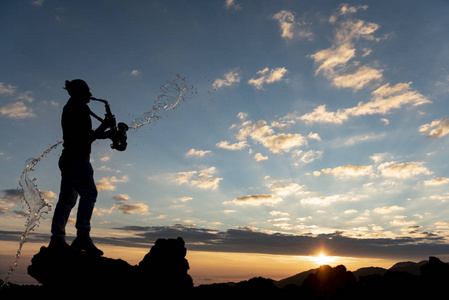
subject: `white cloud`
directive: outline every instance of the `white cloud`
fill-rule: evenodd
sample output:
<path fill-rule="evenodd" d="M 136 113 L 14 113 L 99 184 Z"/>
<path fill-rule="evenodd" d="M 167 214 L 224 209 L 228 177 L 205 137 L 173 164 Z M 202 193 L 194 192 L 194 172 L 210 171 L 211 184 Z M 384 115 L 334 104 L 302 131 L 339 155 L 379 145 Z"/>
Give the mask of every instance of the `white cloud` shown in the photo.
<path fill-rule="evenodd" d="M 365 10 L 369 7 L 367 5 L 349 6 L 349 4 L 341 4 L 339 7 L 339 8 L 336 13 L 332 14 L 332 15 L 329 20 L 330 23 L 334 23 L 340 15 L 344 15 L 357 13 L 357 11 L 361 9 Z"/>
<path fill-rule="evenodd" d="M 225 3 L 225 8 L 228 10 L 241 10 L 242 8 L 241 4 L 236 3 L 236 0 L 226 0 Z"/>
<path fill-rule="evenodd" d="M 310 139 L 317 140 L 317 141 L 321 141 L 321 138 L 318 133 L 316 133 L 310 132 L 307 137 Z"/>
<path fill-rule="evenodd" d="M 226 201 L 222 203 L 224 204 L 233 204 L 243 206 L 272 206 L 282 201 L 283 199 L 275 195 L 271 194 L 259 194 L 255 195 L 250 195 L 237 198 L 231 201 Z"/>
<path fill-rule="evenodd" d="M 187 157 L 195 156 L 199 157 L 203 157 L 207 154 L 209 154 L 213 152 L 210 150 L 197 150 L 192 148 L 184 155 Z"/>
<path fill-rule="evenodd" d="M 256 153 L 254 156 L 254 158 L 257 162 L 264 161 L 269 159 L 268 156 L 264 156 L 260 153 Z"/>
<path fill-rule="evenodd" d="M 268 67 L 264 69 L 255 73 L 260 76 L 257 78 L 252 78 L 247 82 L 251 85 L 252 85 L 258 89 L 263 89 L 264 84 L 270 84 L 272 83 L 281 81 L 284 76 L 288 71 L 285 67 L 276 68 L 274 69 L 269 69 Z"/>
<path fill-rule="evenodd" d="M 216 167 L 211 167 L 202 170 L 196 171 L 180 172 L 176 174 L 175 178 L 175 182 L 180 185 L 185 184 L 202 189 L 206 189 L 215 190 L 219 187 L 219 182 L 224 178 L 217 178 L 212 176 L 216 171 Z"/>
<path fill-rule="evenodd" d="M 193 197 L 182 197 L 178 199 L 180 200 L 178 201 L 185 202 L 193 200 Z"/>
<path fill-rule="evenodd" d="M 315 197 L 311 197 L 305 198 L 300 200 L 300 203 L 304 205 L 328 206 L 333 203 L 338 202 L 346 202 L 359 201 L 362 196 L 342 195 L 337 195 L 339 194 L 330 196 Z"/>
<path fill-rule="evenodd" d="M 218 89 L 219 88 L 232 86 L 233 84 L 237 84 L 239 83 L 241 79 L 240 72 L 238 71 L 231 71 L 228 73 L 224 74 L 224 79 L 218 78 L 214 81 L 213 86 L 214 89 Z"/>
<path fill-rule="evenodd" d="M 384 160 L 388 155 L 388 153 L 376 153 L 371 156 L 370 155 L 370 159 L 375 163 L 378 163 Z"/>
<path fill-rule="evenodd" d="M 295 150 L 293 153 L 292 157 L 295 158 L 295 157 L 299 157 L 299 161 L 306 164 L 310 163 L 321 157 L 323 153 L 323 151 L 319 150 L 310 150 L 306 152 L 305 152 L 301 150 Z"/>
<path fill-rule="evenodd" d="M 366 102 L 359 102 L 357 106 L 345 109 L 339 109 L 335 112 L 331 112 L 327 111 L 325 105 L 318 106 L 313 112 L 306 114 L 298 118 L 308 123 L 312 123 L 316 122 L 327 123 L 341 124 L 349 119 L 350 116 L 358 116 L 378 114 L 384 115 L 390 113 L 393 109 L 398 109 L 405 105 L 419 106 L 428 103 L 432 103 L 427 98 L 415 90 L 412 90 L 410 86 L 411 82 L 407 83 L 400 83 L 390 87 L 389 82 L 375 90 L 371 94 L 372 96 L 370 101 Z"/>
<path fill-rule="evenodd" d="M 447 184 L 449 183 L 449 178 L 443 177 L 433 179 L 424 181 L 424 185 L 427 186 L 438 186 L 442 185 Z"/>
<path fill-rule="evenodd" d="M 232 144 L 231 144 L 227 141 L 221 141 L 217 143 L 216 146 L 218 148 L 234 151 L 238 150 L 242 150 L 244 148 L 248 146 L 249 145 L 245 142 L 247 141 L 242 141 Z"/>
<path fill-rule="evenodd" d="M 339 110 L 336 112 L 330 112 L 326 110 L 326 105 L 321 105 L 316 108 L 310 113 L 307 113 L 300 117 L 298 118 L 304 121 L 308 124 L 319 122 L 317 123 L 326 123 L 341 124 L 346 121 L 348 120 L 348 116 L 343 111 Z"/>
<path fill-rule="evenodd" d="M 378 82 L 383 79 L 382 70 L 374 68 L 368 65 L 359 66 L 359 62 L 355 62 L 349 65 L 349 61 L 356 57 L 357 49 L 355 43 L 361 39 L 375 41 L 381 40 L 372 36 L 378 29 L 380 25 L 360 20 L 347 19 L 338 23 L 336 29 L 333 43 L 330 48 L 318 51 L 310 56 L 314 61 L 317 66 L 316 74 L 322 73 L 325 77 L 329 79 L 334 86 L 338 88 L 350 88 L 355 90 L 359 90 Z M 367 6 L 357 6 L 351 7 L 346 4 L 341 6 L 339 11 L 331 16 L 330 23 L 336 23 L 338 16 L 356 12 L 360 9 L 367 9 Z M 365 47 L 361 49 L 363 53 L 362 58 L 367 56 L 373 51 Z"/>
<path fill-rule="evenodd" d="M 273 19 L 278 21 L 281 31 L 281 37 L 292 40 L 295 36 L 302 39 L 306 38 L 310 40 L 314 37 L 310 29 L 305 27 L 306 24 L 304 22 L 300 22 L 295 20 L 295 16 L 293 12 L 285 10 L 281 10 L 272 17 Z"/>
<path fill-rule="evenodd" d="M 25 103 L 26 102 L 30 103 L 34 101 L 31 91 L 21 92 L 22 93 L 17 93 L 16 87 L 11 85 L 0 82 L 0 95 L 11 96 L 15 96 L 17 102 L 7 104 L 1 107 L 0 108 L 0 114 L 14 119 L 23 119 L 32 117 L 36 116 L 32 108 L 28 107 Z"/>
<path fill-rule="evenodd" d="M 27 107 L 23 102 L 14 102 L 16 103 L 11 103 L 0 107 L 0 112 L 1 114 L 14 119 L 22 119 L 36 116 L 32 108 Z"/>
<path fill-rule="evenodd" d="M 305 186 L 304 185 L 300 185 L 296 183 L 291 183 L 283 185 L 282 185 L 278 182 L 276 182 L 271 185 L 271 191 L 277 195 L 280 196 L 284 197 L 292 195 L 301 195 L 310 193 L 304 190 Z"/>
<path fill-rule="evenodd" d="M 400 207 L 396 205 L 392 205 L 394 206 L 388 206 L 375 208 L 373 211 L 374 212 L 380 214 L 385 214 L 396 213 L 396 212 L 405 210 L 405 208 L 404 207 Z"/>
<path fill-rule="evenodd" d="M 424 135 L 428 137 L 436 139 L 439 138 L 446 136 L 449 132 L 449 119 L 439 119 L 441 120 L 436 120 L 431 122 L 430 124 L 426 124 L 419 127 L 419 132 Z"/>
<path fill-rule="evenodd" d="M 112 191 L 116 189 L 115 183 L 125 183 L 129 181 L 128 175 L 127 177 L 126 175 L 121 178 L 118 178 L 114 176 L 110 177 L 104 177 L 97 182 L 96 183 L 97 190 L 100 191 L 107 190 Z"/>
<path fill-rule="evenodd" d="M 139 70 L 135 69 L 136 70 L 132 70 L 130 73 L 130 76 L 134 76 L 136 77 L 141 76 L 141 72 Z"/>
<path fill-rule="evenodd" d="M 356 165 L 357 166 L 351 165 L 346 165 L 344 166 L 340 166 L 333 168 L 329 168 L 323 169 L 321 170 L 321 174 L 328 174 L 332 175 L 336 177 L 353 177 L 368 176 L 372 176 L 374 175 L 374 171 L 372 166 Z"/>
<path fill-rule="evenodd" d="M 338 75 L 333 78 L 333 83 L 336 87 L 343 88 L 352 88 L 356 90 L 362 89 L 368 85 L 373 81 L 377 81 L 382 79 L 382 70 L 375 69 L 367 66 L 362 66 L 355 72 L 350 74 Z"/>
<path fill-rule="evenodd" d="M 384 177 L 407 179 L 413 177 L 417 175 L 429 175 L 433 173 L 423 166 L 423 162 L 416 162 L 398 163 L 394 162 L 387 162 L 379 165 L 378 169 Z"/>
<path fill-rule="evenodd" d="M 251 121 L 247 121 L 243 123 L 237 135 L 237 138 L 242 141 L 246 140 L 247 137 L 251 137 L 252 140 L 263 145 L 265 147 L 269 149 L 272 153 L 289 152 L 291 149 L 307 144 L 306 138 L 300 134 L 287 134 L 283 133 L 275 134 L 273 128 L 267 124 L 267 122 L 263 120 L 260 120 L 255 123 Z"/>
<path fill-rule="evenodd" d="M 387 135 L 384 133 L 380 134 L 376 134 L 373 133 L 369 134 L 354 136 L 346 140 L 344 143 L 345 146 L 352 146 L 358 143 L 363 142 L 374 140 L 376 140 L 384 138 Z"/>

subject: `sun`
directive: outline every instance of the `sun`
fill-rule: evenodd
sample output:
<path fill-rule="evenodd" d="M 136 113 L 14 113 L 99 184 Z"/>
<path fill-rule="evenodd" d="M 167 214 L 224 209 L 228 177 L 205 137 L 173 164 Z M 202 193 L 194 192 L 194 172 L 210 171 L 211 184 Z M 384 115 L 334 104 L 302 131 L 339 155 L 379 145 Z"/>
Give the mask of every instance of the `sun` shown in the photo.
<path fill-rule="evenodd" d="M 311 257 L 311 260 L 315 261 L 317 263 L 321 266 L 321 265 L 325 265 L 330 263 L 334 261 L 334 258 L 330 256 L 328 256 L 323 252 L 320 253 L 316 255 Z"/>

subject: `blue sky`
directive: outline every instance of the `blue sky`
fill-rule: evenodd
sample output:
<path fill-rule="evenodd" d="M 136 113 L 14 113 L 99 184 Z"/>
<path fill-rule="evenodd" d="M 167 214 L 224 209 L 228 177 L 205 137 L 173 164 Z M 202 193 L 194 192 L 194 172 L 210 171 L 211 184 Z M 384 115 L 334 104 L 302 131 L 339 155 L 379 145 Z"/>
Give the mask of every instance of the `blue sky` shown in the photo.
<path fill-rule="evenodd" d="M 99 194 L 93 221 L 93 235 L 107 245 L 149 247 L 159 235 L 184 236 L 189 249 L 201 251 L 241 252 L 290 255 L 315 255 L 319 244 L 331 255 L 354 257 L 371 257 L 423 259 L 430 255 L 447 255 L 449 180 L 447 158 L 449 123 L 448 114 L 449 76 L 448 3 L 444 1 L 347 1 L 101 1 L 3 1 L 0 5 L 1 18 L 0 121 L 2 140 L 0 147 L 0 209 L 1 243 L 11 241 L 23 228 L 22 206 L 15 190 L 26 159 L 37 156 L 61 139 L 60 114 L 68 96 L 62 88 L 65 80 L 84 78 L 95 97 L 108 100 L 117 120 L 128 123 L 150 110 L 162 84 L 179 73 L 195 91 L 163 118 L 128 134 L 129 145 L 125 153 L 111 150 L 107 141 L 94 142 L 92 157 Z M 59 192 L 58 147 L 37 165 L 33 174 L 44 198 L 54 206 Z M 35 239 L 47 243 L 51 211 L 37 230 Z M 91 109 L 102 116 L 104 109 L 101 103 L 90 103 Z"/>

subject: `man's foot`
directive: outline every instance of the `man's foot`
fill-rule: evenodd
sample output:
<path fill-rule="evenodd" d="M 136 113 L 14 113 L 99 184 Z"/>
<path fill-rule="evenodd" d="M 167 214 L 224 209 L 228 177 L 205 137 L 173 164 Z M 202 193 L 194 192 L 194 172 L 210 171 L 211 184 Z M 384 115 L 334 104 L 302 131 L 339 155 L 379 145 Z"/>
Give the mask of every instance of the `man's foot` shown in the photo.
<path fill-rule="evenodd" d="M 89 237 L 76 237 L 74 241 L 72 242 L 71 247 L 79 251 L 83 251 L 97 256 L 101 256 L 103 255 L 103 251 L 102 251 L 95 246 L 91 238 Z"/>
<path fill-rule="evenodd" d="M 51 240 L 49 244 L 48 249 L 49 249 L 57 251 L 72 251 L 72 249 L 69 244 L 67 244 L 65 240 Z"/>

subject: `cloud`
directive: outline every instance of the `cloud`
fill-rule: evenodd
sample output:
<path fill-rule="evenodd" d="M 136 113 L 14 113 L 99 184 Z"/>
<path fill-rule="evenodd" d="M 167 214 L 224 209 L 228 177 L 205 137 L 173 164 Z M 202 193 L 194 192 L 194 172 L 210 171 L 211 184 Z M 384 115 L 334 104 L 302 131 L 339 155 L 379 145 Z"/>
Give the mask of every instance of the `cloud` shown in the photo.
<path fill-rule="evenodd" d="M 126 204 L 114 205 L 112 208 L 112 210 L 118 210 L 122 212 L 124 214 L 132 214 L 147 215 L 149 214 L 148 209 L 149 209 L 148 206 L 142 203 L 137 203 L 135 204 Z"/>
<path fill-rule="evenodd" d="M 400 83 L 390 87 L 389 82 L 375 90 L 371 94 L 371 100 L 367 102 L 359 102 L 357 106 L 344 109 L 339 109 L 335 112 L 328 112 L 325 105 L 318 106 L 313 112 L 304 115 L 298 118 L 308 123 L 312 123 L 316 122 L 327 123 L 341 124 L 349 119 L 350 116 L 358 116 L 378 114 L 384 115 L 390 113 L 393 109 L 398 109 L 405 105 L 419 106 L 428 103 L 432 103 L 427 98 L 415 90 L 411 90 L 411 82 L 407 83 Z"/>
<path fill-rule="evenodd" d="M 260 90 L 264 88 L 264 84 L 270 84 L 272 83 L 281 81 L 284 76 L 288 71 L 285 67 L 276 68 L 274 69 L 269 69 L 268 67 L 264 69 L 255 73 L 260 76 L 257 78 L 251 78 L 248 82 L 249 84 L 254 86 L 255 88 Z"/>
<path fill-rule="evenodd" d="M 242 8 L 241 4 L 236 3 L 236 0 L 226 0 L 225 3 L 225 8 L 228 10 L 241 10 Z"/>
<path fill-rule="evenodd" d="M 443 177 L 433 179 L 424 181 L 424 185 L 427 186 L 438 186 L 442 185 L 447 184 L 449 183 L 449 178 Z"/>
<path fill-rule="evenodd" d="M 371 134 L 369 134 L 354 136 L 348 139 L 344 142 L 344 146 L 352 146 L 358 143 L 375 140 L 381 139 L 385 137 L 386 135 L 385 133 L 379 134 L 369 133 Z"/>
<path fill-rule="evenodd" d="M 37 7 L 43 6 L 45 0 L 32 0 L 31 3 L 33 6 L 39 6 Z"/>
<path fill-rule="evenodd" d="M 374 172 L 373 168 L 372 166 L 356 165 L 357 166 L 351 165 L 347 165 L 343 166 L 338 166 L 340 167 L 322 169 L 320 174 L 330 174 L 336 177 L 352 177 L 369 176 L 373 176 Z"/>
<path fill-rule="evenodd" d="M 238 71 L 231 71 L 228 73 L 224 74 L 224 79 L 217 78 L 214 82 L 213 84 L 213 88 L 215 89 L 219 89 L 219 88 L 232 86 L 233 84 L 237 84 L 240 82 L 241 78 L 240 72 Z"/>
<path fill-rule="evenodd" d="M 358 195 L 360 196 L 350 195 L 352 194 L 342 195 L 338 194 L 336 195 L 326 196 L 316 197 L 312 197 L 304 198 L 300 200 L 300 203 L 304 205 L 321 206 L 328 206 L 332 204 L 332 203 L 341 202 L 349 202 L 358 201 L 364 196 Z"/>
<path fill-rule="evenodd" d="M 344 16 L 349 14 L 353 14 L 357 13 L 357 11 L 361 9 L 365 10 L 369 7 L 367 5 L 349 6 L 349 4 L 341 4 L 336 12 L 332 14 L 328 21 L 331 23 L 335 23 L 337 20 L 339 16 Z"/>
<path fill-rule="evenodd" d="M 306 164 L 310 163 L 316 160 L 317 159 L 321 158 L 323 151 L 319 150 L 310 150 L 306 152 L 305 152 L 301 150 L 295 150 L 292 156 L 293 158 L 298 157 L 299 157 L 299 161 Z"/>
<path fill-rule="evenodd" d="M 307 194 L 310 193 L 304 190 L 305 186 L 304 185 L 300 185 L 296 183 L 291 183 L 283 185 L 278 182 L 276 182 L 271 185 L 270 184 L 271 190 L 272 192 L 279 196 L 286 197 L 286 196 L 295 195 L 300 195 Z"/>
<path fill-rule="evenodd" d="M 425 124 L 419 127 L 419 132 L 422 134 L 427 136 L 427 137 L 435 139 L 444 137 L 445 136 L 449 133 L 449 119 L 442 119 L 433 121 L 429 124 Z"/>
<path fill-rule="evenodd" d="M 23 191 L 20 189 L 6 189 L 2 190 L 2 192 L 3 194 L 0 199 L 7 201 L 7 202 L 16 204 L 20 203 L 21 199 L 22 197 L 23 199 Z"/>
<path fill-rule="evenodd" d="M 6 95 L 10 96 L 14 95 L 16 91 L 16 87 L 9 84 L 6 84 L 2 82 L 0 82 L 0 95 Z"/>
<path fill-rule="evenodd" d="M 216 167 L 211 167 L 202 170 L 196 171 L 180 172 L 175 175 L 175 182 L 180 185 L 185 184 L 202 189 L 206 189 L 215 190 L 219 187 L 219 182 L 224 178 L 217 178 L 212 176 L 216 171 Z"/>
<path fill-rule="evenodd" d="M 357 54 L 356 42 L 360 40 L 380 41 L 373 34 L 381 27 L 377 24 L 360 20 L 355 20 L 347 19 L 337 23 L 333 43 L 330 48 L 321 50 L 309 56 L 314 60 L 317 66 L 316 75 L 321 73 L 331 81 L 332 85 L 338 88 L 350 88 L 355 90 L 359 90 L 379 82 L 383 79 L 382 70 L 368 65 L 362 65 L 358 62 L 349 63 Z M 367 6 L 349 6 L 345 4 L 341 6 L 338 11 L 331 16 L 329 20 L 331 24 L 336 23 L 338 16 L 343 16 L 356 12 L 360 9 L 367 9 Z M 361 49 L 363 53 L 362 58 L 367 56 L 373 51 L 366 47 Z"/>
<path fill-rule="evenodd" d="M 193 197 L 183 197 L 179 198 L 179 201 L 183 202 L 187 202 L 188 201 L 193 200 Z"/>
<path fill-rule="evenodd" d="M 23 119 L 32 117 L 36 116 L 32 108 L 27 107 L 23 102 L 14 102 L 16 103 L 11 103 L 0 107 L 0 114 L 1 114 L 14 119 Z"/>
<path fill-rule="evenodd" d="M 247 141 L 242 141 L 232 144 L 231 144 L 227 141 L 221 141 L 217 143 L 216 146 L 218 148 L 234 151 L 241 150 L 246 147 L 249 145 L 245 142 Z"/>
<path fill-rule="evenodd" d="M 125 194 L 120 194 L 113 197 L 113 198 L 116 202 L 120 203 L 124 203 L 128 201 L 129 201 L 130 197 L 129 195 Z"/>
<path fill-rule="evenodd" d="M 264 161 L 269 159 L 268 156 L 264 156 L 260 153 L 256 153 L 254 156 L 254 158 L 257 162 Z"/>
<path fill-rule="evenodd" d="M 300 134 L 289 134 L 283 133 L 275 134 L 274 130 L 265 120 L 260 120 L 255 123 L 251 121 L 245 121 L 242 125 L 237 135 L 237 138 L 242 141 L 246 140 L 248 136 L 254 141 L 261 144 L 265 147 L 269 149 L 272 153 L 288 152 L 292 149 L 307 144 L 306 138 Z"/>
<path fill-rule="evenodd" d="M 300 119 L 304 121 L 308 124 L 315 123 L 326 123 L 341 124 L 349 119 L 347 114 L 343 111 L 339 110 L 336 112 L 330 112 L 326 110 L 326 105 L 321 105 L 316 108 L 311 113 L 307 113 L 300 117 L 299 119 Z"/>
<path fill-rule="evenodd" d="M 115 183 L 125 183 L 129 181 L 128 175 L 127 177 L 126 175 L 121 178 L 118 178 L 114 176 L 110 177 L 104 177 L 97 182 L 96 183 L 97 190 L 100 191 L 107 190 L 112 191 L 116 189 Z"/>
<path fill-rule="evenodd" d="M 247 227 L 230 228 L 224 231 L 178 224 L 167 226 L 125 226 L 114 230 L 126 231 L 127 235 L 120 239 L 114 238 L 97 238 L 99 243 L 106 243 L 116 245 L 124 245 L 132 247 L 142 247 L 142 245 L 150 245 L 161 236 L 173 239 L 181 235 L 186 242 L 186 247 L 192 251 L 205 251 L 228 252 L 273 254 L 282 255 L 313 255 L 320 249 L 328 249 L 328 255 L 350 257 L 365 257 L 421 259 L 423 256 L 436 255 L 449 252 L 449 245 L 442 243 L 444 237 L 432 235 L 411 237 L 406 236 L 391 238 L 376 238 L 364 237 L 362 232 L 360 238 L 345 236 L 347 233 L 343 231 L 338 231 L 331 233 L 314 235 L 309 233 L 299 234 L 287 234 L 276 232 L 264 232 L 255 228 Z M 2 233 L 0 237 L 4 239 L 9 237 L 7 232 Z M 438 224 L 443 228 L 447 228 L 448 224 L 444 223 Z"/>
<path fill-rule="evenodd" d="M 309 40 L 313 39 L 313 35 L 310 28 L 305 28 L 305 22 L 300 22 L 295 20 L 295 16 L 293 12 L 285 10 L 282 10 L 272 16 L 273 19 L 278 21 L 281 31 L 281 37 L 288 39 L 292 39 L 296 37 L 303 39 L 309 39 Z"/>
<path fill-rule="evenodd" d="M 251 195 L 235 198 L 235 199 L 231 201 L 226 201 L 222 203 L 224 204 L 233 204 L 241 206 L 273 206 L 278 203 L 282 201 L 283 199 L 273 194 L 258 194 L 256 195 Z"/>
<path fill-rule="evenodd" d="M 400 207 L 396 205 L 392 206 L 388 206 L 376 208 L 372 211 L 379 214 L 385 214 L 396 213 L 396 212 L 405 210 L 405 208 L 404 207 Z"/>
<path fill-rule="evenodd" d="M 197 150 L 192 148 L 184 155 L 187 157 L 195 156 L 199 157 L 203 157 L 207 154 L 209 154 L 213 152 L 209 150 Z"/>
<path fill-rule="evenodd" d="M 376 81 L 382 79 L 382 70 L 375 69 L 367 66 L 362 66 L 355 72 L 350 74 L 338 75 L 333 78 L 333 83 L 336 87 L 341 88 L 352 88 L 356 90 L 362 89 L 368 85 L 373 81 Z"/>
<path fill-rule="evenodd" d="M 423 166 L 423 162 L 413 162 L 401 163 L 391 162 L 387 162 L 379 165 L 378 169 L 384 177 L 407 179 L 419 175 L 429 175 L 433 173 Z"/>
<path fill-rule="evenodd" d="M 136 70 L 132 70 L 130 73 L 130 76 L 132 76 L 136 77 L 141 76 L 141 72 L 139 70 L 135 69 Z"/>
<path fill-rule="evenodd" d="M 0 82 L 0 95 L 11 96 L 15 96 L 16 100 L 20 100 L 19 101 L 7 104 L 1 107 L 0 108 L 0 114 L 14 119 L 23 119 L 32 117 L 36 116 L 32 108 L 28 107 L 25 103 L 26 102 L 30 103 L 34 101 L 34 98 L 31 96 L 32 92 L 28 91 L 17 94 L 17 88 L 14 86 Z"/>

